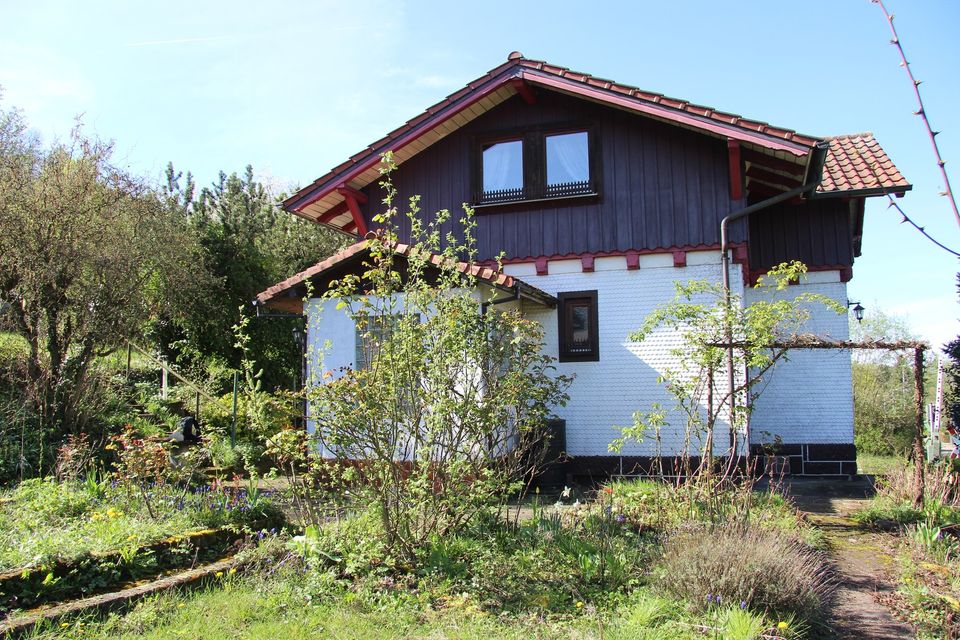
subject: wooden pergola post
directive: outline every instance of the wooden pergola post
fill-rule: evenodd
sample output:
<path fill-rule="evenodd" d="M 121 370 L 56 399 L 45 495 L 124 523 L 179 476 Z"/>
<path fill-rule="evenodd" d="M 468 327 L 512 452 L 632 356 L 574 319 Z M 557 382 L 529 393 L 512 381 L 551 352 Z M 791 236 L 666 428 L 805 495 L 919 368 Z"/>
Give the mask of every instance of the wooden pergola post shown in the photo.
<path fill-rule="evenodd" d="M 925 471 L 926 459 L 924 443 L 924 421 L 923 400 L 924 346 L 917 346 L 914 350 L 915 413 L 914 462 L 913 504 L 915 508 L 922 509 L 924 505 L 925 491 Z"/>

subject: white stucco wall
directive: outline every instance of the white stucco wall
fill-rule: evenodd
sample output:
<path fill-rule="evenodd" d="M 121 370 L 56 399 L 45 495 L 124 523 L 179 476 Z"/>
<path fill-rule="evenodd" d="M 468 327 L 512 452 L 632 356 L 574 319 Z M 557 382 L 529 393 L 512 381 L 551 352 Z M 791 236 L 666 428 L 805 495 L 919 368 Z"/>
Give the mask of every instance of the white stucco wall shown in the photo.
<path fill-rule="evenodd" d="M 755 404 L 751 419 L 751 441 L 756 444 L 772 442 L 778 435 L 783 443 L 851 444 L 853 440 L 853 401 L 851 355 L 850 350 L 793 350 L 788 353 L 788 361 L 778 363 L 770 373 Z M 791 299 L 804 292 L 816 293 L 833 299 L 845 307 L 847 299 L 846 283 L 841 282 L 839 271 L 809 272 L 804 281 L 776 294 L 782 298 Z M 828 339 L 845 340 L 849 338 L 848 315 L 836 313 L 819 304 L 810 306 L 811 318 L 802 330 Z M 756 299 L 756 291 L 747 289 L 744 300 L 748 304 Z"/>

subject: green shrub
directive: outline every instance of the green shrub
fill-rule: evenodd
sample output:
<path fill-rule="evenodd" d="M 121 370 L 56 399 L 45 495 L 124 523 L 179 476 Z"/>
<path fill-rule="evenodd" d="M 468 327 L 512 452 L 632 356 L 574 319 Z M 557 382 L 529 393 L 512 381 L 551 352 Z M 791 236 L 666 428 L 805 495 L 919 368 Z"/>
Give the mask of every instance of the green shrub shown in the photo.
<path fill-rule="evenodd" d="M 831 572 L 822 555 L 783 532 L 773 529 L 725 525 L 712 529 L 701 527 L 679 530 L 666 541 L 657 583 L 669 593 L 686 600 L 697 610 L 705 610 L 713 603 L 733 604 L 743 602 L 750 610 L 775 612 L 782 615 L 795 614 L 800 618 L 813 621 L 821 618 L 834 588 Z"/>

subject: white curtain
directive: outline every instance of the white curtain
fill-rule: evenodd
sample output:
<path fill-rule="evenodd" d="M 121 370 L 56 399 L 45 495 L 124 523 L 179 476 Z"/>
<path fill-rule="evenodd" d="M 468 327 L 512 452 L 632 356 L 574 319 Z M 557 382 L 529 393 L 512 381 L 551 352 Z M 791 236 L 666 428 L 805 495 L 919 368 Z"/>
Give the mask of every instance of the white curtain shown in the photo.
<path fill-rule="evenodd" d="M 553 185 L 575 182 L 582 182 L 590 180 L 588 154 L 588 135 L 586 131 L 566 134 L 547 136 L 546 140 L 547 162 L 547 185 Z"/>
<path fill-rule="evenodd" d="M 491 145 L 483 150 L 483 191 L 487 192 L 511 189 L 518 189 L 523 187 L 522 141 L 516 140 Z"/>

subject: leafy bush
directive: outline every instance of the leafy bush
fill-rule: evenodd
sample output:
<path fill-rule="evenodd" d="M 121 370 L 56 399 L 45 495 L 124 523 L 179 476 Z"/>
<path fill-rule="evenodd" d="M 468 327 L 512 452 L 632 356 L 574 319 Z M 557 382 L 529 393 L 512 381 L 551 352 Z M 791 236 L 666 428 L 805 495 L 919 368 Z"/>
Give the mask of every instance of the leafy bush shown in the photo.
<path fill-rule="evenodd" d="M 730 603 L 744 602 L 746 607 L 755 611 L 769 611 L 783 615 L 794 614 L 803 619 L 814 621 L 822 618 L 827 603 L 834 589 L 834 583 L 831 572 L 822 555 L 783 532 L 750 527 L 725 525 L 712 529 L 701 527 L 681 529 L 666 541 L 657 584 L 673 595 L 687 600 L 696 610 L 706 610 L 711 602 Z"/>

